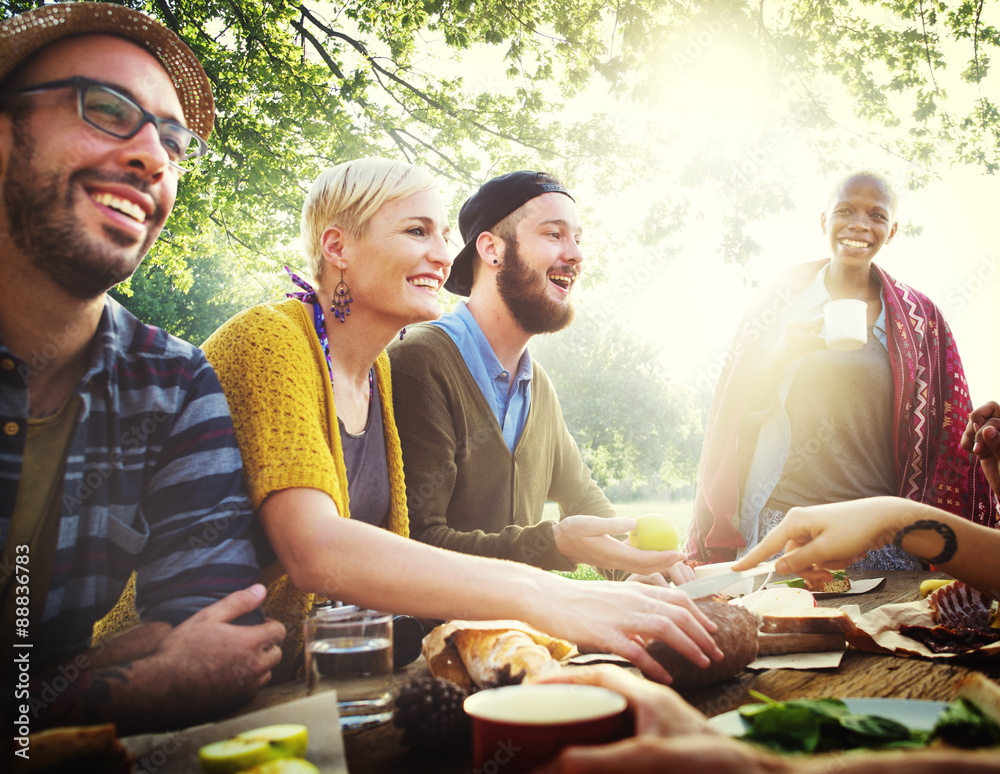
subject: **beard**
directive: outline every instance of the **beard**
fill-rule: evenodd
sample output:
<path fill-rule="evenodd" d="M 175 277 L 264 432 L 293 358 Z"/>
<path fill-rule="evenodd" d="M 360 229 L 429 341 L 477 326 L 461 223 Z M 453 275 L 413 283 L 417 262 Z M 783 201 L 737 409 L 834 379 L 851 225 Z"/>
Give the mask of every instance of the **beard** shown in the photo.
<path fill-rule="evenodd" d="M 525 332 L 531 335 L 556 332 L 567 327 L 573 321 L 574 309 L 570 302 L 560 303 L 547 296 L 548 276 L 534 272 L 520 256 L 516 239 L 508 242 L 503 261 L 496 278 L 499 294 L 515 320 Z"/>
<path fill-rule="evenodd" d="M 46 175 L 32 164 L 35 142 L 26 132 L 22 122 L 14 121 L 14 143 L 5 176 L 3 198 L 13 243 L 28 257 L 32 265 L 68 294 L 82 300 L 94 299 L 133 274 L 160 231 L 151 229 L 141 245 L 137 245 L 134 237 L 104 226 L 104 240 L 99 241 L 86 235 L 74 212 L 74 192 L 83 189 L 75 183 L 82 179 L 129 185 L 142 192 L 148 192 L 149 184 L 132 173 L 107 174 L 90 169 L 78 169 L 70 175 L 63 191 L 57 174 Z M 159 206 L 148 220 L 159 223 L 162 214 Z M 131 247 L 134 257 L 126 251 Z"/>

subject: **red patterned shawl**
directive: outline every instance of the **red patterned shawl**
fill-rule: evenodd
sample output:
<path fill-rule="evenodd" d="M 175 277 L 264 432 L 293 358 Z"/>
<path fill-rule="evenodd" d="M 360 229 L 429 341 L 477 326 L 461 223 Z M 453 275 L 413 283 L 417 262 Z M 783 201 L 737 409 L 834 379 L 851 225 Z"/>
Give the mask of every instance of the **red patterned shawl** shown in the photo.
<path fill-rule="evenodd" d="M 972 407 L 962 364 L 951 332 L 940 310 L 925 296 L 897 280 L 873 264 L 884 290 L 889 353 L 894 385 L 893 442 L 899 496 L 927 503 L 988 526 L 997 526 L 997 514 L 992 506 L 990 490 L 976 458 L 958 445 Z M 828 260 L 796 266 L 782 276 L 776 286 L 746 315 L 736 336 L 714 394 L 701 457 L 694 516 L 688 538 L 688 551 L 701 561 L 729 561 L 745 543 L 738 529 L 738 491 L 743 486 L 760 427 L 749 422 L 742 409 L 766 349 L 763 343 L 774 333 L 788 302 L 805 289 Z"/>

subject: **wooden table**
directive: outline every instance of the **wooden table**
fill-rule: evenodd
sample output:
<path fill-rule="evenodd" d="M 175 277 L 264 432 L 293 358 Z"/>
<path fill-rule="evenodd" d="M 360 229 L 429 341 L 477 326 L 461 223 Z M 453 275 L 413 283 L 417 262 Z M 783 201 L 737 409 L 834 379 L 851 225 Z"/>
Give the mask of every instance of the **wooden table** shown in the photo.
<path fill-rule="evenodd" d="M 974 671 L 982 672 L 994 680 L 1000 679 L 1000 659 L 960 659 L 932 660 L 867 653 L 851 649 L 846 652 L 839 668 L 827 670 L 769 670 L 758 672 L 745 671 L 730 680 L 684 693 L 685 698 L 709 717 L 723 713 L 755 700 L 747 693 L 752 689 L 775 699 L 831 697 L 885 697 L 949 701 L 954 698 L 956 686 L 960 679 Z M 446 774 L 470 771 L 468 747 L 427 761 L 413 757 L 401 745 L 402 732 L 390 723 L 373 728 L 343 732 L 350 774 Z M 913 601 L 919 597 L 918 588 L 921 580 L 933 577 L 948 577 L 939 573 L 915 572 L 851 572 L 853 578 L 886 577 L 885 584 L 866 594 L 829 597 L 818 601 L 824 606 L 837 607 L 847 604 L 859 605 L 863 613 L 885 604 Z M 287 684 L 262 691 L 255 704 L 273 704 L 303 695 L 302 685 Z M 421 659 L 396 675 L 397 687 L 407 684 L 413 676 L 427 674 L 426 665 Z"/>

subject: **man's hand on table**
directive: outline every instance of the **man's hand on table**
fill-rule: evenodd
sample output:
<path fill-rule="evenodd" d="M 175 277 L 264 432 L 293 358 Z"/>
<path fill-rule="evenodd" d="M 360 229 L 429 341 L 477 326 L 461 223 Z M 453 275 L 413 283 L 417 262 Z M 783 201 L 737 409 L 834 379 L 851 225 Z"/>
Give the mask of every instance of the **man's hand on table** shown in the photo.
<path fill-rule="evenodd" d="M 711 636 L 719 627 L 705 615 L 683 591 L 640 584 L 600 581 L 582 582 L 551 575 L 546 580 L 548 591 L 533 598 L 533 610 L 528 622 L 541 621 L 548 631 L 577 644 L 581 649 L 601 653 L 613 653 L 628 660 L 653 679 L 670 684 L 671 676 L 646 650 L 644 642 L 659 639 L 697 666 L 704 667 L 724 657 Z"/>
<path fill-rule="evenodd" d="M 272 668 L 281 661 L 280 643 L 285 639 L 285 627 L 279 622 L 269 619 L 262 624 L 251 626 L 237 626 L 231 622 L 258 608 L 263 601 L 266 592 L 263 586 L 257 584 L 233 593 L 198 612 L 172 630 L 162 641 L 153 657 L 170 667 L 176 695 L 197 706 L 222 707 L 249 701 L 270 679 Z"/>

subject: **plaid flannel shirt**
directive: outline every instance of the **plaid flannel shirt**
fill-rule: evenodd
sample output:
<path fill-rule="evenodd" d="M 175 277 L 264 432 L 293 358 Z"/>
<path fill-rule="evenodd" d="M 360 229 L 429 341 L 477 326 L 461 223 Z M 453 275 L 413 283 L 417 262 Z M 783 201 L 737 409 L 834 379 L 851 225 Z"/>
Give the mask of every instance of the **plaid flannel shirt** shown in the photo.
<path fill-rule="evenodd" d="M 242 481 L 242 466 L 225 397 L 211 367 L 199 349 L 137 319 L 108 296 L 92 346 L 90 366 L 76 389 L 83 402 L 68 451 L 55 563 L 39 626 L 31 634 L 33 663 L 45 667 L 87 648 L 94 623 L 113 607 L 134 570 L 137 574 L 137 609 L 143 621 L 158 620 L 175 625 L 228 593 L 249 586 L 260 574 L 254 547 L 259 532 Z M 15 357 L 0 340 L 0 550 L 9 531 L 23 461 L 29 401 L 27 375 L 44 367 L 61 344 L 56 337 L 26 362 Z"/>

